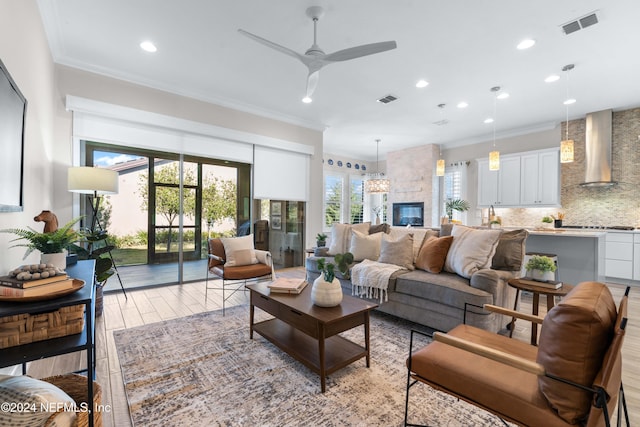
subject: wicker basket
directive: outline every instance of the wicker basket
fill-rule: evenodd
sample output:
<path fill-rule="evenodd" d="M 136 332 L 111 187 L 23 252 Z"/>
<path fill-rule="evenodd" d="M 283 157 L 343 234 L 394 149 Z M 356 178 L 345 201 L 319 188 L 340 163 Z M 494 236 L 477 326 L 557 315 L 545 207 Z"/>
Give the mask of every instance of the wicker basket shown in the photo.
<path fill-rule="evenodd" d="M 84 327 L 84 314 L 85 304 L 63 307 L 55 311 L 36 314 L 22 314 L 0 318 L 0 349 L 6 348 L 38 341 L 81 333 Z"/>
<path fill-rule="evenodd" d="M 68 374 L 44 378 L 41 380 L 51 383 L 64 391 L 75 401 L 78 408 L 82 408 L 81 404 L 88 402 L 87 377 L 76 374 Z M 94 381 L 93 384 L 93 390 L 94 392 L 93 401 L 94 427 L 102 427 L 102 412 L 99 407 L 101 403 L 101 395 L 102 393 L 100 385 Z M 87 411 L 81 411 L 77 413 L 77 417 L 73 427 L 87 427 L 89 424 L 89 418 L 91 414 Z M 44 427 L 50 426 L 54 417 L 53 414 Z"/>

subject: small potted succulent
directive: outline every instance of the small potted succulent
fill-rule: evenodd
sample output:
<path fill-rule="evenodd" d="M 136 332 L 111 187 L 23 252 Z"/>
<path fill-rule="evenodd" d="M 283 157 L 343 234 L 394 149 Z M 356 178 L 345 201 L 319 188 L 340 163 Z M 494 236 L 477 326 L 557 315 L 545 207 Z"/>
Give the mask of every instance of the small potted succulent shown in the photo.
<path fill-rule="evenodd" d="M 555 280 L 555 273 L 557 267 L 552 258 L 541 255 L 533 255 L 527 263 L 525 267 L 529 276 L 535 280 L 546 282 Z"/>
<path fill-rule="evenodd" d="M 328 236 L 324 233 L 318 233 L 316 237 L 317 248 L 318 247 L 324 247 L 326 244 L 327 238 Z"/>
<path fill-rule="evenodd" d="M 542 219 L 543 227 L 547 228 L 552 227 L 552 225 L 554 221 L 552 217 L 550 216 L 544 216 Z"/>
<path fill-rule="evenodd" d="M 311 299 L 314 304 L 321 307 L 333 307 L 340 304 L 343 296 L 341 286 L 339 281 L 335 276 L 335 270 L 336 266 L 346 280 L 349 278 L 349 266 L 354 260 L 353 254 L 349 252 L 342 254 L 335 254 L 334 259 L 335 264 L 327 261 L 324 257 L 317 260 L 318 268 L 322 273 L 315 280 L 312 287 Z"/>

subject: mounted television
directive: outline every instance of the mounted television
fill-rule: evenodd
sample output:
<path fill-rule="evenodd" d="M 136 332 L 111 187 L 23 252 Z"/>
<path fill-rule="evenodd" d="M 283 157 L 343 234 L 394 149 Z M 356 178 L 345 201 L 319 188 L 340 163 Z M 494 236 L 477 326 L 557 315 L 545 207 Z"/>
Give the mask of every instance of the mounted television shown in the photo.
<path fill-rule="evenodd" d="M 4 64 L 0 60 L 0 184 L 0 212 L 17 212 L 23 210 L 23 201 L 24 133 L 27 102 L 10 75 Z"/>
<path fill-rule="evenodd" d="M 397 226 L 406 226 L 408 225 L 421 227 L 424 226 L 424 202 L 410 202 L 408 203 L 393 203 L 393 216 L 392 225 Z"/>

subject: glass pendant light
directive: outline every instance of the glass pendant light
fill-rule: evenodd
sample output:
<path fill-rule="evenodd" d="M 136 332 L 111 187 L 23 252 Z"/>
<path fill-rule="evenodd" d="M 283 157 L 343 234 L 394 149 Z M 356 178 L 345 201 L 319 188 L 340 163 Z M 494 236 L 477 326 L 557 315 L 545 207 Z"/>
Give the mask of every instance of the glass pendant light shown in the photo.
<path fill-rule="evenodd" d="M 443 158 L 442 157 L 442 153 L 441 146 L 439 146 L 439 152 L 440 154 L 436 164 L 436 176 L 444 176 L 445 172 L 445 162 Z M 446 104 L 442 103 L 437 105 L 439 106 L 438 107 L 441 111 L 441 113 L 446 105 Z"/>
<path fill-rule="evenodd" d="M 500 154 L 498 150 L 496 150 L 496 126 L 495 122 L 496 116 L 497 92 L 500 91 L 500 86 L 491 87 L 490 91 L 494 94 L 493 123 L 493 150 L 489 154 L 489 170 L 496 171 L 500 169 Z"/>
<path fill-rule="evenodd" d="M 376 194 L 388 193 L 390 190 L 390 180 L 385 178 L 384 179 L 384 174 L 378 171 L 378 164 L 379 160 L 378 156 L 380 139 L 376 139 L 377 148 L 376 149 L 376 172 L 369 175 L 369 179 L 365 180 L 364 187 L 365 193 Z"/>
<path fill-rule="evenodd" d="M 569 128 L 569 105 L 576 101 L 570 98 L 569 97 L 569 71 L 574 68 L 574 64 L 568 64 L 562 68 L 562 71 L 566 72 L 566 91 L 567 95 L 564 102 L 566 110 L 565 138 L 561 141 L 560 148 L 560 163 L 570 163 L 574 161 L 574 141 L 570 139 L 568 134 Z"/>

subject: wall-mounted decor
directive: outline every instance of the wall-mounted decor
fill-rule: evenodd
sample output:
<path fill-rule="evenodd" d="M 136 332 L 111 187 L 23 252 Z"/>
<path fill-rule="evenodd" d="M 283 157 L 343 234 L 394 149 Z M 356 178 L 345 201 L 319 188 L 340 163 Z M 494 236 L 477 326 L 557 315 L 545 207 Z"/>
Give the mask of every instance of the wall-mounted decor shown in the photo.
<path fill-rule="evenodd" d="M 282 203 L 280 202 L 272 202 L 271 205 L 271 215 L 281 215 L 282 213 Z"/>
<path fill-rule="evenodd" d="M 271 219 L 272 229 L 277 230 L 281 230 L 282 226 L 281 220 L 281 216 L 279 215 L 275 215 L 277 216 L 272 216 Z"/>
<path fill-rule="evenodd" d="M 27 102 L 10 75 L 4 64 L 0 60 L 0 150 L 2 154 L 0 158 L 0 204 L 0 212 L 17 212 L 23 210 L 23 171 L 24 131 Z"/>

